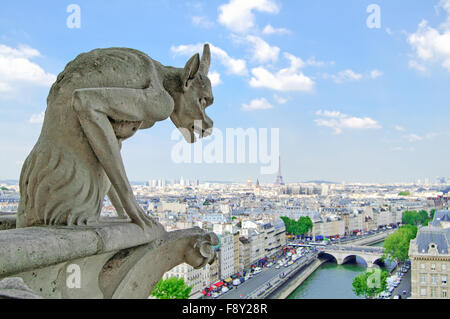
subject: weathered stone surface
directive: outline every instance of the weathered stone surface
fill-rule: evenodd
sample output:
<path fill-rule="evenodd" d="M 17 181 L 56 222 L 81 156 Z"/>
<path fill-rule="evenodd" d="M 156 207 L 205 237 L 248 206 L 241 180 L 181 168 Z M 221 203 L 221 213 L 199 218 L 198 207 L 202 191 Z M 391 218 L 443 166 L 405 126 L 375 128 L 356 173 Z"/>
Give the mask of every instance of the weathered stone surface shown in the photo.
<path fill-rule="evenodd" d="M 0 231 L 9 229 L 16 228 L 16 214 L 14 213 L 1 213 L 0 211 Z"/>
<path fill-rule="evenodd" d="M 14 277 L 16 278 L 6 278 L 0 281 L 0 299 L 43 299 L 37 295 L 30 289 L 24 283 L 22 278 Z"/>
<path fill-rule="evenodd" d="M 39 139 L 23 165 L 20 178 L 20 199 L 17 217 L 17 227 L 28 227 L 46 225 L 97 225 L 103 200 L 107 194 L 120 216 L 127 216 L 136 224 L 150 232 L 163 232 L 163 227 L 145 214 L 136 201 L 126 174 L 120 152 L 122 142 L 131 137 L 139 130 L 151 127 L 156 122 L 170 118 L 188 142 L 195 142 L 195 132 L 202 137 L 211 134 L 213 122 L 205 113 L 205 108 L 213 103 L 211 83 L 207 76 L 210 63 L 210 45 L 205 45 L 202 60 L 197 53 L 187 62 L 184 68 L 165 67 L 140 51 L 124 48 L 97 49 L 80 55 L 68 64 L 63 72 L 59 74 L 49 93 L 43 126 Z"/>
<path fill-rule="evenodd" d="M 147 298 L 154 286 L 165 272 L 181 263 L 185 262 L 197 268 L 214 261 L 215 254 L 211 247 L 217 244 L 218 240 L 215 234 L 208 234 L 203 230 L 196 228 L 160 234 L 152 238 L 137 225 L 126 222 L 117 222 L 95 227 L 37 227 L 0 231 L 0 277 L 20 277 L 38 295 L 45 298 Z M 67 284 L 74 266 L 79 270 L 80 280 L 80 287 L 74 288 Z"/>

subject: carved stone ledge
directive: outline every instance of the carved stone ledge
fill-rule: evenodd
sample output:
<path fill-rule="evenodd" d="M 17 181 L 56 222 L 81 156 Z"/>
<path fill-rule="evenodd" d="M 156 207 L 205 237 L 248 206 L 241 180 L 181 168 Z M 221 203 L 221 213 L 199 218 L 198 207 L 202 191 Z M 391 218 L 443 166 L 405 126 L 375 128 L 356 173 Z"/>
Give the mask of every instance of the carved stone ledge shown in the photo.
<path fill-rule="evenodd" d="M 11 277 L 20 277 L 28 287 L 38 295 L 45 298 L 148 298 L 149 294 L 165 272 L 184 262 L 198 268 L 214 261 L 216 253 L 210 248 L 218 243 L 217 236 L 198 228 L 155 234 L 145 232 L 134 224 L 127 222 L 118 222 L 98 226 L 84 227 L 35 227 L 0 231 L 0 278 Z M 74 275 L 79 277 L 79 285 L 73 283 Z"/>
<path fill-rule="evenodd" d="M 2 230 L 6 230 L 16 228 L 16 214 L 14 213 L 6 213 L 0 212 L 0 231 Z"/>

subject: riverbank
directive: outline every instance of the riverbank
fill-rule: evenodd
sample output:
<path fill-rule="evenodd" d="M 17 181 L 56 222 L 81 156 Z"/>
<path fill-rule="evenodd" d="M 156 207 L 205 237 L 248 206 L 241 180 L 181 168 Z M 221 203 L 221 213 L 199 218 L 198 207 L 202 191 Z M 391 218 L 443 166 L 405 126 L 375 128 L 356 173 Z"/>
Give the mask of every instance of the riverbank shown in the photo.
<path fill-rule="evenodd" d="M 295 292 L 301 288 L 302 284 L 322 266 L 327 261 L 316 258 L 316 260 L 305 266 L 302 270 L 298 272 L 277 288 L 266 297 L 270 299 L 279 299 L 296 298 Z M 372 236 L 359 239 L 355 239 L 347 242 L 344 244 L 355 245 L 372 245 L 377 246 L 384 241 L 385 238 L 396 230 L 391 230 L 385 232 L 376 234 Z M 364 266 L 363 261 L 357 258 L 358 266 L 353 268 L 336 265 L 333 275 L 347 271 L 350 272 L 348 278 L 352 279 L 359 271 L 363 272 L 366 268 Z M 331 289 L 330 285 L 338 281 L 332 276 L 327 276 L 321 273 L 319 277 L 323 277 L 324 289 Z M 301 292 L 300 292 L 298 298 L 310 298 Z M 340 295 L 335 298 L 348 298 L 349 296 Z M 329 266 L 326 270 L 331 271 Z M 311 298 L 318 298 L 320 297 L 314 296 Z M 342 285 L 343 283 L 338 284 Z"/>
<path fill-rule="evenodd" d="M 295 274 L 292 278 L 288 278 L 288 280 L 280 286 L 273 292 L 265 298 L 270 299 L 287 299 L 289 295 L 290 295 L 313 273 L 326 261 L 316 258 L 309 264 L 304 266 L 303 269 Z"/>

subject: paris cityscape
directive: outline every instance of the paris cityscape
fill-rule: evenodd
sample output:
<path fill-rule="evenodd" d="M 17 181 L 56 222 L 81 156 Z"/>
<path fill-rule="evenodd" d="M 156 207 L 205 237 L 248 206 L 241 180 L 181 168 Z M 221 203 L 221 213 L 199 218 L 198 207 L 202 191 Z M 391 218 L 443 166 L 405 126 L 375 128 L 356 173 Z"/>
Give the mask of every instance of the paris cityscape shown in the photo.
<path fill-rule="evenodd" d="M 358 298 L 352 290 L 352 280 L 368 267 L 381 266 L 389 271 L 398 282 L 394 281 L 376 298 L 448 298 L 447 291 L 448 239 L 450 184 L 445 177 L 437 178 L 431 183 L 427 180 L 408 184 L 374 184 L 317 182 L 284 184 L 281 167 L 273 184 L 262 184 L 249 178 L 246 183 L 201 182 L 197 180 L 153 180 L 133 184 L 134 193 L 142 209 L 162 223 L 168 231 L 198 227 L 217 233 L 221 242 L 216 248 L 218 259 L 214 264 L 197 269 L 187 264 L 181 264 L 164 274 L 164 279 L 172 277 L 183 278 L 186 284 L 191 287 L 189 298 L 219 298 L 223 299 L 286 298 L 292 299 L 315 298 Z M 373 247 L 380 248 L 385 238 L 405 222 L 404 211 L 439 211 L 432 223 L 438 226 L 434 229 L 422 228 L 418 235 L 424 243 L 412 243 L 409 249 L 409 260 L 413 257 L 435 259 L 437 264 L 426 264 L 427 270 L 420 268 L 418 260 L 416 265 L 398 267 L 397 263 L 381 260 L 383 253 L 376 249 L 375 257 L 365 256 Z M 12 181 L 0 183 L 0 210 L 4 216 L 17 212 L 19 197 L 19 186 Z M 312 229 L 302 235 L 300 240 L 286 232 L 286 225 L 280 217 L 296 220 L 307 216 L 312 222 Z M 438 241 L 437 255 L 431 251 L 424 253 L 418 248 L 426 244 L 434 245 L 428 232 L 435 238 L 442 233 L 444 241 Z M 117 217 L 116 210 L 109 200 L 105 199 L 102 210 L 103 217 Z M 342 260 L 325 254 L 323 248 L 349 249 Z M 412 272 L 418 272 L 415 279 Z"/>
<path fill-rule="evenodd" d="M 450 0 L 412 2 L 407 0 L 340 1 L 226 0 L 141 0 L 34 2 L 20 0 L 0 5 L 0 299 L 140 299 L 151 304 L 157 299 L 176 299 L 172 307 L 158 305 L 176 316 L 201 315 L 212 317 L 252 314 L 270 318 L 276 315 L 273 305 L 281 300 L 298 312 L 303 302 L 330 300 L 400 305 L 405 300 L 449 300 L 450 252 L 450 173 L 448 167 L 450 129 Z"/>

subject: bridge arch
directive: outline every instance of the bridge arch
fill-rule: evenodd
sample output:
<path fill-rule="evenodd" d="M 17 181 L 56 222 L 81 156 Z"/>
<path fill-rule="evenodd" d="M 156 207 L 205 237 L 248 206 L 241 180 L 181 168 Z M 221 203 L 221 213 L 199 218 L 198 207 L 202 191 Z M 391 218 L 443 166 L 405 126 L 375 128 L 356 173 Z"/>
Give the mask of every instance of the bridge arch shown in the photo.
<path fill-rule="evenodd" d="M 336 257 L 332 254 L 325 252 L 320 252 L 318 255 L 319 259 L 323 260 L 324 261 L 335 262 L 339 264 L 339 263 Z"/>
<path fill-rule="evenodd" d="M 365 251 L 350 251 L 335 249 L 326 249 L 319 253 L 319 257 L 323 260 L 335 261 L 339 265 L 347 263 L 353 261 L 358 257 L 366 263 L 366 267 L 376 267 L 380 266 L 380 267 L 384 266 L 381 255 Z"/>
<path fill-rule="evenodd" d="M 342 264 L 344 264 L 352 262 L 356 262 L 356 258 L 358 257 L 362 260 L 363 260 L 367 268 L 370 264 L 364 257 L 356 255 L 357 254 L 350 254 L 342 259 Z"/>

